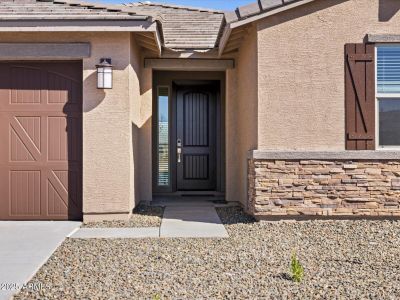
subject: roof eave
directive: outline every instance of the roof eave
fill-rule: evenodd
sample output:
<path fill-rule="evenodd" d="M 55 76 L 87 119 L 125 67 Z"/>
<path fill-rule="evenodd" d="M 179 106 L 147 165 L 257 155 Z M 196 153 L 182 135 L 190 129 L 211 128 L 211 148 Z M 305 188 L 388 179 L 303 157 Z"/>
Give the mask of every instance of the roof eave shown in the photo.
<path fill-rule="evenodd" d="M 264 12 L 257 15 L 251 16 L 245 19 L 234 22 L 230 24 L 232 29 L 251 23 L 257 21 L 266 17 L 274 15 L 284 11 L 292 9 L 296 7 L 301 6 L 317 0 L 302 0 L 304 1 L 300 1 L 288 4 L 269 11 Z"/>
<path fill-rule="evenodd" d="M 154 20 L 153 24 L 155 25 L 154 36 L 156 44 L 158 51 L 158 56 L 161 57 L 162 55 L 163 36 L 162 33 L 162 26 L 159 21 L 155 20 Z"/>
<path fill-rule="evenodd" d="M 131 32 L 156 31 L 156 27 L 152 21 L 137 19 L 132 20 L 116 19 L 58 19 L 57 20 L 51 19 L 46 20 L 30 19 L 18 20 L 16 19 L 0 20 L 0 32 L 34 32 L 38 31 L 45 32 L 62 32 L 66 31 L 81 32 L 95 32 L 108 31 Z"/>
<path fill-rule="evenodd" d="M 225 48 L 229 40 L 230 34 L 231 36 L 232 29 L 230 26 L 230 24 L 227 24 L 225 28 L 221 38 L 220 41 L 218 52 L 220 58 L 223 55 L 224 51 Z"/>

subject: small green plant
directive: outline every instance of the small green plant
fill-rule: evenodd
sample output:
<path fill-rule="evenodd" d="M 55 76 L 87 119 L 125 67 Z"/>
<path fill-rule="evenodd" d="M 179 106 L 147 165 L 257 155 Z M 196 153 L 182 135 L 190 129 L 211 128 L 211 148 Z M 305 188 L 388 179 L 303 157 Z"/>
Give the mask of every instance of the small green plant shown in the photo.
<path fill-rule="evenodd" d="M 161 296 L 158 294 L 157 294 L 153 296 L 153 300 L 161 300 Z"/>
<path fill-rule="evenodd" d="M 292 253 L 291 259 L 291 263 L 290 268 L 292 280 L 296 282 L 301 282 L 304 276 L 304 269 L 300 262 L 297 258 L 296 252 L 294 250 Z"/>

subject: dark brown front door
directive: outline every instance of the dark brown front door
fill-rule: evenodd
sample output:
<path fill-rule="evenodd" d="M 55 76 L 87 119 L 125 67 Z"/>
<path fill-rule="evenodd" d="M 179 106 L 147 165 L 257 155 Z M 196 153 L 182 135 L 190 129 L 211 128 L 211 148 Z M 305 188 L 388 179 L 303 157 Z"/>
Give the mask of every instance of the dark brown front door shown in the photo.
<path fill-rule="evenodd" d="M 77 219 L 81 218 L 82 209 L 82 66 L 80 62 L 35 63 L 21 62 L 0 63 L 0 220 L 56 220 Z"/>
<path fill-rule="evenodd" d="M 212 86 L 191 86 L 177 87 L 176 96 L 176 102 L 177 140 L 175 141 L 177 150 L 177 188 L 179 191 L 216 190 L 216 101 L 217 103 L 216 89 Z"/>

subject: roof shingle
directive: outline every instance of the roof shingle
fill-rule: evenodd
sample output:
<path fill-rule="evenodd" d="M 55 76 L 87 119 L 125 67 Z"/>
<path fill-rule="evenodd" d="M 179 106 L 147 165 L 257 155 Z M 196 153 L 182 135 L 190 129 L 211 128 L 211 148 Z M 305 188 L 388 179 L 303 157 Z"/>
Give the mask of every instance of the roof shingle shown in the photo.
<path fill-rule="evenodd" d="M 243 20 L 250 17 L 261 14 L 268 11 L 291 4 L 295 2 L 299 2 L 303 0 L 258 0 L 257 2 L 251 3 L 247 5 L 239 7 L 234 11 L 227 12 L 225 13 L 226 23 L 232 23 Z"/>
<path fill-rule="evenodd" d="M 217 45 L 224 22 L 224 14 L 221 12 L 207 9 L 169 5 L 145 2 L 135 2 L 128 5 L 141 14 L 147 14 L 151 16 L 157 17 L 162 24 L 164 40 L 164 46 L 171 49 L 181 50 L 184 49 L 205 50 L 214 49 Z"/>
<path fill-rule="evenodd" d="M 95 4 L 77 1 L 61 0 L 56 0 L 52 1 L 46 0 L 0 0 L 0 20 L 6 21 L 9 20 L 57 20 L 61 19 L 66 20 L 145 20 L 150 17 L 147 15 L 139 15 L 134 11 L 125 6 Z"/>

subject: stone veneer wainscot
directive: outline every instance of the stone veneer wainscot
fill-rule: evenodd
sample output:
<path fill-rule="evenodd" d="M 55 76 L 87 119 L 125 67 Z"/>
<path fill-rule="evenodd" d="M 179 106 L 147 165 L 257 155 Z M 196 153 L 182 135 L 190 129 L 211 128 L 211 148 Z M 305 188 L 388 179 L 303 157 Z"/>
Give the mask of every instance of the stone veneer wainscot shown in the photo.
<path fill-rule="evenodd" d="M 248 188 L 249 196 L 247 206 L 248 212 L 258 217 L 267 216 L 307 215 L 322 216 L 344 216 L 348 215 L 371 216 L 400 216 L 400 157 L 399 152 L 364 151 L 330 152 L 278 152 L 254 151 L 249 154 L 248 165 Z"/>

